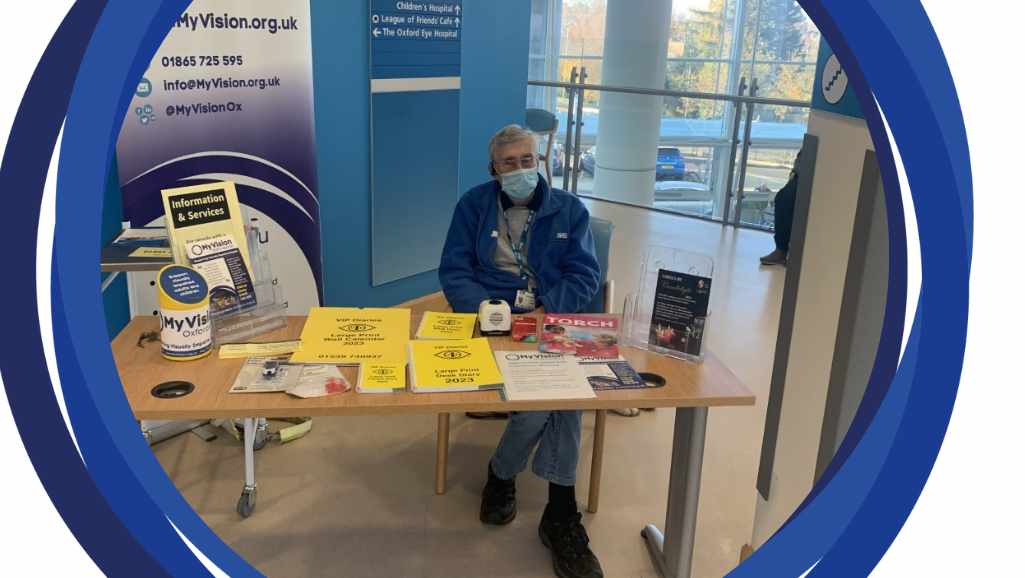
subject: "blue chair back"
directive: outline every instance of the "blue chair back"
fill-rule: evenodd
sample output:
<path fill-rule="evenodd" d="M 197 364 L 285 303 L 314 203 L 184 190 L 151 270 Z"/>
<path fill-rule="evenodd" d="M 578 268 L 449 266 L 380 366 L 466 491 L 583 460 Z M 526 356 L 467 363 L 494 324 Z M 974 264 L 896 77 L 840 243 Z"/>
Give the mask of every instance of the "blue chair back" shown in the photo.
<path fill-rule="evenodd" d="M 588 313 L 603 313 L 605 309 L 605 284 L 608 273 L 611 238 L 614 227 L 612 221 L 591 217 L 590 222 L 590 228 L 595 242 L 596 254 L 600 269 L 600 280 L 598 292 L 592 301 L 584 311 Z"/>

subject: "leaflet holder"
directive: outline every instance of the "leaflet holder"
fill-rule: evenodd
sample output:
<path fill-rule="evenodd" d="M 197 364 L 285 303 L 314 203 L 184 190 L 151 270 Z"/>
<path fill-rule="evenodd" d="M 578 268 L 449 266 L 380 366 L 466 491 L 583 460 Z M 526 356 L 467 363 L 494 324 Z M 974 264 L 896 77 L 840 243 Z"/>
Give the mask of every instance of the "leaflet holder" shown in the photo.
<path fill-rule="evenodd" d="M 714 260 L 706 255 L 660 246 L 651 246 L 641 266 L 637 293 L 629 293 L 624 301 L 622 340 L 627 345 L 669 356 L 696 362 L 702 362 L 704 350 L 704 337 L 708 330 L 708 304 L 714 267 Z M 674 283 L 664 285 L 659 293 L 660 276 L 664 284 L 670 278 Z M 654 318 L 657 292 L 659 298 L 657 307 L 658 319 Z M 695 293 L 705 293 L 703 298 L 693 299 Z M 673 319 L 671 323 L 664 323 L 664 319 Z"/>
<path fill-rule="evenodd" d="M 257 224 L 257 219 L 252 218 L 246 227 L 246 238 L 250 259 L 251 269 L 250 273 L 257 304 L 254 308 L 222 315 L 213 321 L 213 338 L 215 346 L 231 343 L 249 342 L 254 337 L 284 327 L 286 323 L 286 315 L 288 304 L 283 295 L 283 288 L 279 280 L 273 274 L 266 245 L 270 241 L 267 233 L 262 234 Z"/>

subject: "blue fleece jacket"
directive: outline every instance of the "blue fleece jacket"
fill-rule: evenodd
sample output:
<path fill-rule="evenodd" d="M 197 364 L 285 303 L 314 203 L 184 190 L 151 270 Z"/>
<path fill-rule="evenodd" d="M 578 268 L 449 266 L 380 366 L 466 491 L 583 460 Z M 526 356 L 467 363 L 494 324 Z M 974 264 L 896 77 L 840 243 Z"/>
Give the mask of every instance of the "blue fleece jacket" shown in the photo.
<path fill-rule="evenodd" d="M 593 238 L 589 226 L 589 213 L 578 198 L 562 190 L 551 188 L 540 176 L 534 195 L 541 195 L 541 203 L 529 232 L 527 263 L 537 278 L 536 293 L 539 305 L 551 312 L 566 313 L 579 313 L 592 301 L 598 290 L 600 275 Z M 493 180 L 468 190 L 458 202 L 448 233 L 439 268 L 440 281 L 447 299 L 455 312 L 476 312 L 481 302 L 491 298 L 503 299 L 513 306 L 517 290 L 527 288 L 527 281 L 519 276 L 498 268 L 493 259 L 498 240 L 498 215 L 500 184 Z"/>

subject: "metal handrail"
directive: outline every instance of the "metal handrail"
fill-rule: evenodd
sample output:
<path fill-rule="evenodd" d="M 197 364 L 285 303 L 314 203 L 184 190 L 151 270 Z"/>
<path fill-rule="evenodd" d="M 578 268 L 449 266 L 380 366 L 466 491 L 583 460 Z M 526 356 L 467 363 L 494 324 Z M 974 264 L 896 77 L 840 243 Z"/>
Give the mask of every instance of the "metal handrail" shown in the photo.
<path fill-rule="evenodd" d="M 584 91 L 590 90 L 665 97 L 701 99 L 731 103 L 730 122 L 733 128 L 728 137 L 723 138 L 701 139 L 728 145 L 730 150 L 729 161 L 724 187 L 722 216 L 718 218 L 666 211 L 672 213 L 744 228 L 764 229 L 757 225 L 742 223 L 740 219 L 744 196 L 745 175 L 750 149 L 754 143 L 751 135 L 755 105 L 786 106 L 800 108 L 810 108 L 810 102 L 762 97 L 757 96 L 757 80 L 753 78 L 749 87 L 746 78 L 741 77 L 736 95 L 587 84 L 586 68 L 573 66 L 570 82 L 540 81 L 528 81 L 528 85 L 564 89 L 568 96 L 564 159 L 563 188 L 576 195 L 580 164 L 580 150 L 581 130 L 584 123 L 583 109 Z M 585 195 L 581 197 L 614 202 L 618 201 Z M 765 139 L 768 143 L 781 144 L 773 139 Z M 643 205 L 635 205 L 653 210 L 660 209 Z"/>
<path fill-rule="evenodd" d="M 768 105 L 786 106 L 800 108 L 811 108 L 811 102 L 762 97 L 740 96 L 726 94 L 668 90 L 594 84 L 531 80 L 527 84 L 533 86 L 539 86 L 559 88 L 574 90 L 579 89 L 656 96 L 663 96 L 721 101 Z"/>
<path fill-rule="evenodd" d="M 725 182 L 724 191 L 722 223 L 729 221 L 732 199 L 732 190 L 736 167 L 738 141 L 737 136 L 740 128 L 742 103 L 736 103 L 733 107 L 731 114 L 733 122 L 729 140 L 730 146 L 730 153 L 727 174 Z M 746 77 L 741 76 L 737 91 L 737 96 L 742 98 L 748 87 Z"/>
<path fill-rule="evenodd" d="M 579 173 L 580 159 L 581 153 L 579 144 L 584 123 L 583 116 L 583 94 L 580 90 L 577 95 L 576 108 L 576 115 L 577 123 L 575 128 L 573 157 L 572 191 L 576 195 Z M 587 73 L 586 67 L 582 67 L 578 78 L 579 80 L 578 85 L 586 85 Z"/>
<path fill-rule="evenodd" d="M 573 139 L 574 132 L 573 128 L 578 119 L 574 119 L 574 99 L 579 97 L 575 88 L 567 89 L 568 97 L 567 122 L 565 132 L 565 142 L 563 156 L 563 190 L 569 190 L 570 176 L 570 165 L 570 160 L 574 150 L 575 145 Z M 575 84 L 577 76 L 577 67 L 574 66 L 571 71 L 571 83 Z"/>
<path fill-rule="evenodd" d="M 744 188 L 748 161 L 748 157 L 751 145 L 751 136 L 754 108 L 753 104 L 747 104 L 746 111 L 745 125 L 740 165 L 743 169 L 739 172 L 736 194 L 736 200 L 732 222 L 735 225 L 740 222 L 741 211 L 744 198 Z M 758 85 L 757 78 L 753 78 L 749 90 L 750 96 L 756 96 L 758 89 Z M 729 220 L 729 216 L 725 213 L 723 216 L 724 221 Z"/>

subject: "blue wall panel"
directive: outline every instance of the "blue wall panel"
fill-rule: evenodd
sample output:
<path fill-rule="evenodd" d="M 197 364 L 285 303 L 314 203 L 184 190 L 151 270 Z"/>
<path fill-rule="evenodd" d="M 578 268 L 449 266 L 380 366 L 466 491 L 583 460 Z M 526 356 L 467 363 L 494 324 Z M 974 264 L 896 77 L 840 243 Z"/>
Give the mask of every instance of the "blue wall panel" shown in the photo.
<path fill-rule="evenodd" d="M 320 181 L 325 305 L 385 306 L 394 304 L 440 289 L 435 270 L 376 287 L 372 285 L 371 267 L 370 116 L 369 83 L 369 39 L 365 29 L 369 18 L 369 3 L 362 1 L 311 0 L 318 165 Z M 487 142 L 493 132 L 507 123 L 523 121 L 526 98 L 530 7 L 529 0 L 498 2 L 490 0 L 463 0 L 462 87 L 460 94 L 458 189 L 451 192 L 456 200 L 463 190 L 490 178 L 487 172 Z M 424 201 L 411 192 L 402 202 L 412 214 L 422 210 Z"/>
<path fill-rule="evenodd" d="M 373 135 L 372 226 L 373 284 L 377 286 L 436 269 L 457 198 L 454 192 L 458 190 L 458 125 L 459 91 L 435 91 L 380 93 L 372 95 Z"/>
<path fill-rule="evenodd" d="M 491 178 L 488 172 L 488 141 L 497 130 L 510 123 L 524 124 L 527 86 L 531 1 L 527 0 L 504 1 L 482 0 L 463 0 L 464 13 L 460 136 L 460 190 L 464 191 Z"/>

